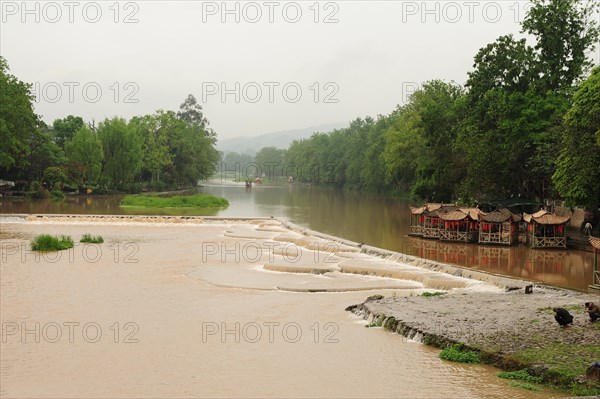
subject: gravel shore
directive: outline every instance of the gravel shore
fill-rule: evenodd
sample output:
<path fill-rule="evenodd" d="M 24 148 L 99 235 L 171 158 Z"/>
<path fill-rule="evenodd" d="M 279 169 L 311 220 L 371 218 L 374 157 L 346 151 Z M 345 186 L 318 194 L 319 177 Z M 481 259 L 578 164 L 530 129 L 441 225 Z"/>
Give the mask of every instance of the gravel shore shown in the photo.
<path fill-rule="evenodd" d="M 445 295 L 426 297 L 422 296 L 402 297 L 371 297 L 363 304 L 352 306 L 347 309 L 366 318 L 373 318 L 374 322 L 410 338 L 415 338 L 433 346 L 443 347 L 455 343 L 461 343 L 469 348 L 480 352 L 484 361 L 509 370 L 528 368 L 530 372 L 544 377 L 546 381 L 563 386 L 578 381 L 592 362 L 600 360 L 600 323 L 590 323 L 587 314 L 582 313 L 584 301 L 600 302 L 600 296 L 546 287 L 536 286 L 530 295 L 521 290 L 502 292 L 471 292 L 467 290 L 453 290 Z M 575 318 L 573 326 L 561 328 L 554 319 L 553 307 L 567 308 Z"/>

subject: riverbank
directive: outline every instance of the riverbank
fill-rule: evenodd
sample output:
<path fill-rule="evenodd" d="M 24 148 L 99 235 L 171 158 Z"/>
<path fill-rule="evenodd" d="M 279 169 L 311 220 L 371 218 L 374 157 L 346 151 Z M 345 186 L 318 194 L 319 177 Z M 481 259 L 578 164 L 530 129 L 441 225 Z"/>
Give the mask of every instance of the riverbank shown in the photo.
<path fill-rule="evenodd" d="M 524 289 L 504 292 L 450 292 L 446 295 L 427 297 L 420 296 L 404 297 L 373 297 L 361 304 L 348 307 L 350 311 L 403 336 L 419 340 L 426 344 L 441 348 L 460 343 L 467 349 L 479 353 L 482 361 L 508 371 L 527 369 L 531 375 L 542 377 L 545 383 L 576 394 L 600 395 L 600 383 L 586 380 L 582 378 L 591 363 L 600 360 L 600 323 L 589 323 L 587 315 L 582 314 L 584 301 L 600 302 L 600 296 L 540 286 L 536 286 L 531 294 L 526 294 Z M 562 307 L 567 309 L 576 317 L 573 326 L 562 329 L 554 320 L 552 307 Z"/>

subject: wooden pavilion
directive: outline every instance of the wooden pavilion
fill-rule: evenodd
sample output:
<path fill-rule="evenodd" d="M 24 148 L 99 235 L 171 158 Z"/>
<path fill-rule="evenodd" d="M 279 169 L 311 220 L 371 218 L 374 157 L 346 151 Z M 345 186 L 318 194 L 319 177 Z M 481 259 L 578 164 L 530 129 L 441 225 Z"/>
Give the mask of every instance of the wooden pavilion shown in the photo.
<path fill-rule="evenodd" d="M 476 242 L 478 237 L 478 219 L 480 211 L 478 208 L 465 208 L 451 209 L 443 208 L 437 211 L 440 220 L 439 227 L 440 228 L 439 232 L 440 240 L 445 241 L 468 242 Z"/>
<path fill-rule="evenodd" d="M 487 213 L 480 212 L 479 217 L 479 229 L 478 242 L 481 244 L 492 244 L 509 245 L 517 244 L 519 240 L 519 229 L 518 225 L 521 220 L 521 216 L 510 212 L 507 208 L 503 208 Z"/>
<path fill-rule="evenodd" d="M 427 238 L 439 238 L 439 218 L 437 211 L 445 209 L 456 209 L 457 207 L 451 204 L 431 203 L 427 203 L 419 207 L 410 207 L 411 215 L 411 223 L 409 235 Z"/>
<path fill-rule="evenodd" d="M 567 245 L 566 228 L 566 223 L 570 220 L 570 216 L 560 216 L 549 212 L 545 210 L 541 210 L 533 214 L 524 213 L 523 218 L 527 225 L 527 232 L 526 236 L 528 245 L 533 248 L 559 248 L 566 249 Z"/>

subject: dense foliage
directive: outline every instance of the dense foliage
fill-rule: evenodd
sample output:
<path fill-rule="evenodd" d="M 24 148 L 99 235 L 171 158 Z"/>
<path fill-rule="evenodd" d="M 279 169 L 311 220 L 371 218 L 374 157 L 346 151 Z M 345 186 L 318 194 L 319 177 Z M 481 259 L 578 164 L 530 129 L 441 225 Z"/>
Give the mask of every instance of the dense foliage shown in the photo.
<path fill-rule="evenodd" d="M 400 106 L 388 115 L 353 120 L 347 128 L 327 133 L 316 133 L 311 138 L 293 142 L 285 154 L 285 167 L 299 182 L 324 183 L 380 192 L 409 192 L 416 198 L 433 201 L 457 201 L 467 203 L 497 199 L 519 198 L 541 200 L 549 198 L 563 198 L 574 204 L 597 207 L 600 203 L 600 69 L 596 68 L 586 80 L 592 63 L 587 55 L 594 49 L 599 37 L 598 24 L 592 19 L 595 3 L 583 4 L 575 0 L 535 0 L 523 24 L 523 31 L 535 39 L 533 46 L 511 35 L 503 36 L 483 48 L 475 55 L 473 68 L 464 86 L 435 80 L 424 83 L 410 98 L 407 104 Z"/>
<path fill-rule="evenodd" d="M 86 124 L 81 117 L 70 115 L 47 126 L 34 112 L 31 85 L 20 81 L 10 73 L 6 60 L 0 56 L 0 178 L 17 182 L 17 188 L 23 191 L 33 191 L 36 197 L 45 197 L 47 191 L 67 185 L 76 188 L 91 188 L 99 190 L 115 189 L 125 191 L 140 191 L 145 186 L 151 189 L 160 189 L 196 185 L 199 179 L 206 178 L 212 174 L 219 155 L 215 148 L 216 137 L 195 98 L 191 94 L 181 106 L 179 112 L 158 110 L 155 114 L 135 117 L 128 121 L 122 118 L 108 118 L 98 124 Z"/>

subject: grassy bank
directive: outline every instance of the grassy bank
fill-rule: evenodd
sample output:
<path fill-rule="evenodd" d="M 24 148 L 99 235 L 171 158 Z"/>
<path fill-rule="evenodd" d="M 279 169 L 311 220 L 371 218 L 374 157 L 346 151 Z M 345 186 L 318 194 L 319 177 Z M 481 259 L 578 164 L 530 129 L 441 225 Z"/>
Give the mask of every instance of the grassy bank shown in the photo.
<path fill-rule="evenodd" d="M 216 208 L 227 207 L 229 204 L 227 200 L 223 198 L 202 194 L 195 194 L 197 195 L 183 196 L 162 197 L 154 196 L 126 196 L 120 203 L 120 207 L 164 208 Z"/>
<path fill-rule="evenodd" d="M 406 337 L 421 336 L 423 343 L 443 349 L 441 357 L 446 360 L 476 363 L 478 359 L 483 363 L 491 364 L 504 370 L 520 372 L 503 374 L 499 377 L 510 379 L 512 385 L 531 390 L 538 390 L 542 384 L 577 395 L 600 395 L 600 382 L 585 379 L 586 370 L 591 363 L 600 359 L 600 323 L 589 323 L 585 315 L 581 313 L 581 303 L 592 300 L 591 295 L 562 290 L 536 288 L 533 294 L 526 295 L 522 292 L 451 294 L 434 297 L 423 296 L 382 298 L 347 308 L 357 314 L 374 319 L 369 326 L 381 326 Z M 539 307 L 540 302 L 569 309 L 575 317 L 574 325 L 568 328 L 562 328 L 555 322 L 553 314 L 547 307 Z"/>

